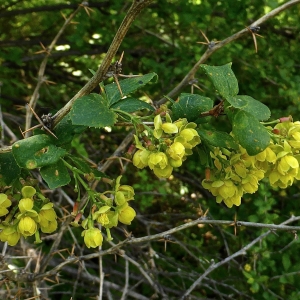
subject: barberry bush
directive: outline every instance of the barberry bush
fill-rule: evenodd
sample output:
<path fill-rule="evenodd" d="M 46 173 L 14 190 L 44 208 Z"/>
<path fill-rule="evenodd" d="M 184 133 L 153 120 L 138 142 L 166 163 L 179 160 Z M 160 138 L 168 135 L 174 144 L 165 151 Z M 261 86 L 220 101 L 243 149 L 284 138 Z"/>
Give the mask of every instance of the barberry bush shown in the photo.
<path fill-rule="evenodd" d="M 256 52 L 259 25 L 267 19 L 261 18 L 224 41 L 210 41 L 200 29 L 200 36 L 206 40 L 207 50 L 177 86 L 168 93 L 160 92 L 161 75 L 159 68 L 151 68 L 139 75 L 122 75 L 123 53 L 118 60 L 112 61 L 133 19 L 153 1 L 136 1 L 130 8 L 99 68 L 86 66 L 86 83 L 74 97 L 52 114 L 36 115 L 35 109 L 41 84 L 47 82 L 44 76 L 45 66 L 55 49 L 54 45 L 75 16 L 85 11 L 89 15 L 93 13 L 87 2 L 82 2 L 66 20 L 61 30 L 48 47 L 42 46 L 43 61 L 39 69 L 37 86 L 26 108 L 26 128 L 12 143 L 0 148 L 0 237 L 3 247 L 2 270 L 8 274 L 3 278 L 9 282 L 3 289 L 11 295 L 22 294 L 21 300 L 33 296 L 40 300 L 49 297 L 42 291 L 41 280 L 47 279 L 59 282 L 58 272 L 70 272 L 63 266 L 76 264 L 86 270 L 82 280 L 99 282 L 100 288 L 90 293 L 91 297 L 110 297 L 109 289 L 113 287 L 115 297 L 125 299 L 126 295 L 140 299 L 153 297 L 191 299 L 234 296 L 237 300 L 245 297 L 259 299 L 258 292 L 263 291 L 263 299 L 272 299 L 274 293 L 284 297 L 286 289 L 292 284 L 291 299 L 296 299 L 299 288 L 293 285 L 293 279 L 279 278 L 281 285 L 276 284 L 277 275 L 265 274 L 267 266 L 274 271 L 276 261 L 282 262 L 285 271 L 295 275 L 298 262 L 293 265 L 291 255 L 270 259 L 270 244 L 278 242 L 271 234 L 273 230 L 283 230 L 295 236 L 299 227 L 286 225 L 300 219 L 294 206 L 284 215 L 280 214 L 283 205 L 278 199 L 287 195 L 290 187 L 297 188 L 300 177 L 300 122 L 295 114 L 279 112 L 256 95 L 245 93 L 238 75 L 234 72 L 235 60 L 221 64 L 204 64 L 208 57 L 232 40 L 247 34 L 253 39 Z M 32 250 L 30 261 L 36 260 L 36 268 L 30 272 L 16 259 L 11 261 L 4 256 L 8 245 L 12 252 L 20 247 Z M 111 272 L 115 277 L 121 270 L 125 270 L 126 285 L 120 295 L 119 281 L 106 281 L 104 274 Z M 246 226 L 270 229 L 254 239 L 247 236 Z M 133 291 L 139 276 L 128 274 L 129 263 L 133 265 L 134 273 L 138 271 L 147 283 Z M 264 16 L 270 18 L 298 2 L 290 1 L 289 5 L 284 5 Z M 78 300 L 87 289 L 83 285 L 71 295 Z M 226 283 L 227 262 L 232 262 L 232 278 Z M 88 266 L 88 260 L 99 259 L 99 267 Z M 214 277 L 206 277 L 200 273 L 211 274 L 217 267 L 221 271 Z M 164 270 L 176 273 L 174 279 L 164 275 L 159 279 Z M 33 281 L 37 286 L 30 293 L 25 288 Z M 34 114 L 40 124 L 31 127 Z M 125 261 L 111 260 L 111 254 Z M 242 274 L 244 282 L 235 282 Z M 60 291 L 54 283 L 51 291 Z M 188 84 L 190 90 L 181 91 Z M 228 240 L 240 242 L 231 245 Z M 12 292 L 21 283 L 17 293 Z M 250 258 L 245 254 L 251 249 Z M 16 271 L 9 271 L 12 264 Z M 196 71 L 201 79 L 195 79 Z M 198 264 L 193 271 L 194 260 Z M 172 284 L 172 292 L 166 288 Z M 163 242 L 163 248 L 157 242 Z"/>

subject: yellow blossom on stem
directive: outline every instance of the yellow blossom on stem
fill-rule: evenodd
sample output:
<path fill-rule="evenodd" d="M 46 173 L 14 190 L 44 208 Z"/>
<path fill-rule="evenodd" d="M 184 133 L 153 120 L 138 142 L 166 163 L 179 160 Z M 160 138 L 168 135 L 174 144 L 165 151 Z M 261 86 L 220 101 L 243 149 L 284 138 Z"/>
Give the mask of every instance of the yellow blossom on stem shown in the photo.
<path fill-rule="evenodd" d="M 128 205 L 125 205 L 119 209 L 118 210 L 118 220 L 122 223 L 128 225 L 130 225 L 132 221 L 136 215 L 136 213 L 134 209 L 127 204 Z"/>
<path fill-rule="evenodd" d="M 31 236 L 35 233 L 37 229 L 37 226 L 36 222 L 30 217 L 26 216 L 21 218 L 18 224 L 18 229 L 19 233 L 20 233 L 25 237 Z"/>
<path fill-rule="evenodd" d="M 148 166 L 148 159 L 151 152 L 145 149 L 141 150 L 140 148 L 138 151 L 136 151 L 133 157 L 133 165 L 140 169 L 144 168 L 144 167 Z"/>
<path fill-rule="evenodd" d="M 24 198 L 20 200 L 18 206 L 21 213 L 24 213 L 28 211 L 32 210 L 34 203 L 32 199 L 30 198 Z"/>
<path fill-rule="evenodd" d="M 87 229 L 82 232 L 82 236 L 84 236 L 84 242 L 88 248 L 95 248 L 101 246 L 103 241 L 103 237 L 101 231 L 97 228 L 90 228 L 88 229 Z"/>
<path fill-rule="evenodd" d="M 5 215 L 9 212 L 7 208 L 11 206 L 12 203 L 10 199 L 8 199 L 7 195 L 3 193 L 1 193 L 0 196 L 0 217 Z"/>
<path fill-rule="evenodd" d="M 56 213 L 53 208 L 53 204 L 51 203 L 46 203 L 41 209 L 39 213 L 39 222 L 41 229 L 42 232 L 46 233 L 50 233 L 54 232 L 57 228 L 57 220 L 56 222 L 57 217 Z"/>
<path fill-rule="evenodd" d="M 18 242 L 21 236 L 21 234 L 17 231 L 17 227 L 15 226 L 5 226 L 0 233 L 0 239 L 2 242 L 6 242 L 11 246 L 15 246 Z"/>
<path fill-rule="evenodd" d="M 34 196 L 36 192 L 35 188 L 34 188 L 31 186 L 24 186 L 21 191 L 21 193 L 24 199 L 25 198 L 32 198 Z"/>

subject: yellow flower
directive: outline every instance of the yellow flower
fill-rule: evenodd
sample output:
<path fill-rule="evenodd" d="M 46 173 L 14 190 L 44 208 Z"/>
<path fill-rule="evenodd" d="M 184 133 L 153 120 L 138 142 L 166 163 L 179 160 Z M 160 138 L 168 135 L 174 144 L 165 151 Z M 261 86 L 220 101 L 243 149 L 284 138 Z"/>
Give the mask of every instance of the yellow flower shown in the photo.
<path fill-rule="evenodd" d="M 7 195 L 3 193 L 1 193 L 0 196 L 0 217 L 5 215 L 9 212 L 7 208 L 11 206 L 12 203 L 10 199 L 8 199 Z"/>
<path fill-rule="evenodd" d="M 244 269 L 246 272 L 250 272 L 251 270 L 252 269 L 250 264 L 245 264 Z"/>
<path fill-rule="evenodd" d="M 168 164 L 168 160 L 166 154 L 162 152 L 154 152 L 156 153 L 151 153 L 148 159 L 148 162 L 149 168 L 153 170 L 156 166 L 156 168 L 165 169 Z"/>
<path fill-rule="evenodd" d="M 20 200 L 18 206 L 21 213 L 24 213 L 28 211 L 32 210 L 34 203 L 32 199 L 30 198 L 24 198 Z"/>
<path fill-rule="evenodd" d="M 162 135 L 163 131 L 161 127 L 162 127 L 162 120 L 160 115 L 157 115 L 154 119 L 154 129 L 153 134 L 155 138 L 159 139 Z"/>
<path fill-rule="evenodd" d="M 167 154 L 174 160 L 182 160 L 185 154 L 185 147 L 179 142 L 174 142 L 167 150 Z"/>
<path fill-rule="evenodd" d="M 158 177 L 161 178 L 169 178 L 171 176 L 173 169 L 174 168 L 170 165 L 167 165 L 165 168 L 155 167 L 153 169 L 154 174 Z"/>
<path fill-rule="evenodd" d="M 21 236 L 19 232 L 17 232 L 16 226 L 6 226 L 8 227 L 4 227 L 0 233 L 0 239 L 2 242 L 6 242 L 11 246 L 15 246 L 18 242 Z"/>
<path fill-rule="evenodd" d="M 196 145 L 201 143 L 201 141 L 198 133 L 195 129 L 191 128 L 184 128 L 179 134 L 179 136 L 184 138 L 185 139 L 185 143 L 183 143 L 184 147 L 187 149 L 191 149 L 196 146 Z"/>
<path fill-rule="evenodd" d="M 88 248 L 93 247 L 91 248 L 95 248 L 102 245 L 103 239 L 103 237 L 101 231 L 97 228 L 89 228 L 91 229 L 87 229 L 82 232 L 82 236 L 84 236 L 84 242 Z"/>
<path fill-rule="evenodd" d="M 103 213 L 99 215 L 97 219 L 97 222 L 103 226 L 108 225 L 110 222 L 108 215 L 109 214 Z"/>
<path fill-rule="evenodd" d="M 208 181 L 204 179 L 202 182 L 203 187 L 209 190 L 216 198 L 217 203 L 223 202 L 230 208 L 234 205 L 239 206 L 241 203 L 241 198 L 243 194 L 242 188 L 240 187 L 235 185 L 232 180 L 222 180 Z"/>
<path fill-rule="evenodd" d="M 135 210 L 131 207 L 127 205 L 123 206 L 119 211 L 118 209 L 118 220 L 122 223 L 128 225 L 130 225 L 132 221 L 136 215 L 136 214 Z"/>
<path fill-rule="evenodd" d="M 296 158 L 295 158 L 291 155 L 287 155 L 283 157 L 282 157 L 278 163 L 277 169 L 280 174 L 284 175 L 292 169 L 296 169 L 298 174 L 298 172 L 299 164 Z"/>
<path fill-rule="evenodd" d="M 144 167 L 148 166 L 148 158 L 151 152 L 145 149 L 138 149 L 140 150 L 136 151 L 133 157 L 133 165 L 140 169 L 144 168 Z"/>
<path fill-rule="evenodd" d="M 163 124 L 162 123 L 161 127 L 164 132 L 170 134 L 174 134 L 178 132 L 178 128 L 175 124 L 167 122 Z"/>
<path fill-rule="evenodd" d="M 121 185 L 120 187 L 119 185 L 118 191 L 121 191 L 123 194 L 127 202 L 128 201 L 133 200 L 134 198 L 135 193 L 133 187 L 128 185 Z"/>
<path fill-rule="evenodd" d="M 24 186 L 21 191 L 23 198 L 31 198 L 35 195 L 36 191 L 35 188 L 34 188 L 31 186 Z"/>
<path fill-rule="evenodd" d="M 57 220 L 56 222 L 57 217 L 56 213 L 53 208 L 53 204 L 51 203 L 46 203 L 41 209 L 39 215 L 39 222 L 41 229 L 42 232 L 46 233 L 50 233 L 54 232 L 57 228 Z"/>
<path fill-rule="evenodd" d="M 116 204 L 118 205 L 122 205 L 127 202 L 125 197 L 123 193 L 124 192 L 118 191 L 115 194 L 115 199 L 114 199 Z"/>
<path fill-rule="evenodd" d="M 18 224 L 18 232 L 22 234 L 24 237 L 31 236 L 37 231 L 37 226 L 36 222 L 30 217 L 26 216 L 21 218 Z"/>

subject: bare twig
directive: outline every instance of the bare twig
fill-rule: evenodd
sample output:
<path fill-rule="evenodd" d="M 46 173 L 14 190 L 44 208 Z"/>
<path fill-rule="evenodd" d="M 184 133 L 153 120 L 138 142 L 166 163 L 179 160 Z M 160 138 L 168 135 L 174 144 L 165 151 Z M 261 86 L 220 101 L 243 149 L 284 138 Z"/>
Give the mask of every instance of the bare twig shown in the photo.
<path fill-rule="evenodd" d="M 128 259 L 125 259 L 125 283 L 122 295 L 121 300 L 125 300 L 126 298 L 126 297 L 128 291 L 129 281 L 129 266 Z"/>
<path fill-rule="evenodd" d="M 71 257 L 45 273 L 35 274 L 35 276 L 28 278 L 28 281 L 37 280 L 45 277 L 54 275 L 66 265 L 77 262 L 79 260 L 87 260 L 101 256 L 118 253 L 121 248 L 126 245 L 143 243 L 151 241 L 156 240 L 162 239 L 164 236 L 173 234 L 176 232 L 201 224 L 224 225 L 229 225 L 236 224 L 232 221 L 214 220 L 209 220 L 200 218 L 195 220 L 160 233 L 139 238 L 134 238 L 130 237 L 122 241 L 108 249 L 100 252 L 89 254 L 84 256 L 76 257 Z M 255 223 L 257 228 L 271 228 L 267 233 L 273 232 L 275 229 L 279 230 L 290 231 L 294 232 L 300 230 L 300 226 L 286 226 L 285 224 L 300 220 L 300 216 L 296 217 L 294 216 L 279 225 L 269 224 L 270 225 L 260 223 L 244 222 L 238 221 L 235 223 L 245 226 L 249 223 L 250 227 L 254 227 Z M 234 254 L 229 256 L 231 260 L 238 255 Z"/>
<path fill-rule="evenodd" d="M 209 274 L 216 269 L 222 265 L 226 264 L 227 263 L 234 258 L 241 255 L 245 255 L 247 250 L 249 249 L 255 244 L 260 241 L 272 232 L 272 230 L 270 230 L 255 239 L 247 245 L 241 249 L 230 256 L 229 256 L 223 260 L 217 263 L 212 262 L 209 268 L 196 280 L 184 294 L 181 299 L 184 300 L 202 281 Z M 292 217 L 279 225 L 277 226 L 292 227 L 294 226 L 285 226 L 285 224 L 287 224 L 291 222 L 293 222 L 300 219 L 300 217 L 296 217 L 292 216 Z M 299 225 L 297 227 L 300 229 Z M 243 223 L 247 223 L 249 222 L 245 222 Z"/>

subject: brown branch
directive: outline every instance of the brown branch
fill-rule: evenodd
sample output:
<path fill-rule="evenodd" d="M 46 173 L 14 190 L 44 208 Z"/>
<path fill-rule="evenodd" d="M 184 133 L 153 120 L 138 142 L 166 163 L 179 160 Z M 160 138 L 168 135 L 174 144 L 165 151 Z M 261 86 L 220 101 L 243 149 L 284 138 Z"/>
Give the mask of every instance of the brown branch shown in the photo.
<path fill-rule="evenodd" d="M 286 224 L 300 220 L 300 216 L 297 217 L 293 216 L 291 218 L 284 222 L 279 225 L 258 223 L 236 221 L 218 220 L 209 220 L 204 218 L 200 218 L 160 233 L 139 238 L 132 238 L 130 237 L 106 250 L 78 257 L 72 257 L 66 260 L 58 265 L 52 269 L 42 274 L 36 274 L 33 276 L 28 276 L 28 281 L 40 280 L 40 279 L 57 274 L 65 265 L 72 264 L 84 260 L 89 260 L 101 256 L 119 253 L 121 248 L 126 245 L 144 243 L 155 240 L 158 240 L 182 230 L 201 224 L 222 225 L 226 225 L 230 226 L 235 225 L 240 225 L 247 226 L 249 223 L 251 228 L 252 227 L 265 228 L 272 228 L 270 230 L 259 237 L 242 249 L 219 263 L 215 266 L 219 266 L 231 260 L 237 256 L 241 255 L 253 245 L 273 231 L 275 230 L 294 231 L 300 231 L 300 226 L 286 226 Z M 205 272 L 208 272 L 208 270 L 213 271 L 216 267 L 211 267 Z M 22 279 L 24 280 L 24 276 Z"/>
<path fill-rule="evenodd" d="M 201 64 L 203 64 L 214 52 L 228 44 L 233 41 L 238 39 L 246 34 L 250 34 L 247 28 L 246 28 L 219 42 L 214 44 L 210 44 L 210 45 L 206 51 L 202 56 L 178 85 L 166 95 L 171 98 L 177 95 L 183 87 L 187 86 L 189 82 L 193 79 Z M 251 27 L 256 27 L 265 22 L 269 19 L 274 17 L 276 15 L 292 6 L 300 3 L 300 0 L 292 0 L 288 2 L 271 11 L 254 22 L 248 26 Z M 165 97 L 156 102 L 156 106 L 159 106 L 165 103 L 167 100 Z"/>
<path fill-rule="evenodd" d="M 76 99 L 83 96 L 88 94 L 102 81 L 106 74 L 114 57 L 116 54 L 125 36 L 131 25 L 140 12 L 154 0 L 134 0 L 133 4 L 129 9 L 114 38 L 100 66 L 95 74 L 81 90 L 61 109 L 54 115 L 54 127 L 60 122 L 65 115 L 69 112 L 73 105 Z"/>

